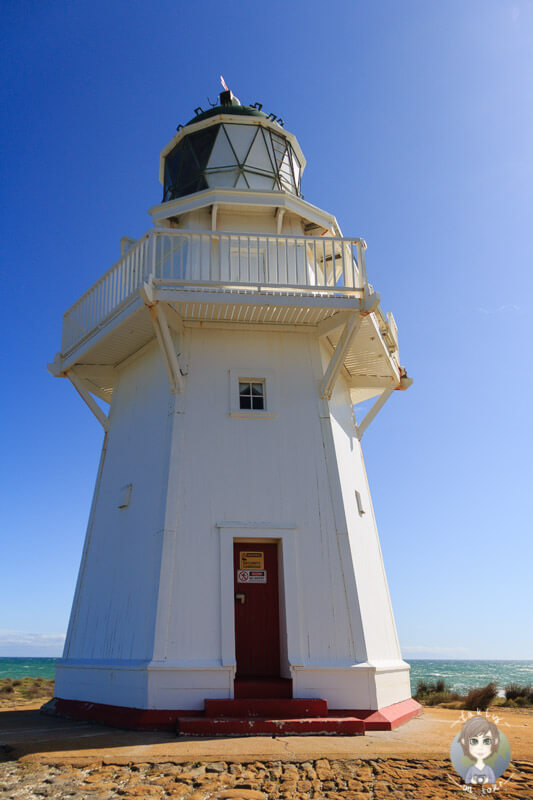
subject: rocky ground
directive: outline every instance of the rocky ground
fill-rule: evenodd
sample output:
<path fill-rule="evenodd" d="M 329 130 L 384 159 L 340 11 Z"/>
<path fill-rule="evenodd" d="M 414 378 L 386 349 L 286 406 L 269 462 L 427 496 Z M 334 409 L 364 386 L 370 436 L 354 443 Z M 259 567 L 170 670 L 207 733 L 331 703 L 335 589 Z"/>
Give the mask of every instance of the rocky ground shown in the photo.
<path fill-rule="evenodd" d="M 101 762 L 84 767 L 44 764 L 28 761 L 7 761 L 0 764 L 0 800 L 7 800 L 64 800 L 107 800 L 112 797 L 121 800 L 166 800 L 303 800 L 384 800 L 388 798 L 419 800 L 430 798 L 445 800 L 466 795 L 448 760 L 387 759 L 367 760 L 319 760 L 296 763 L 270 761 L 246 763 L 142 763 L 123 765 Z M 533 797 L 533 761 L 520 761 L 513 763 L 500 780 L 496 795 L 509 800 L 528 800 Z M 482 795 L 481 789 L 476 787 L 471 794 Z"/>

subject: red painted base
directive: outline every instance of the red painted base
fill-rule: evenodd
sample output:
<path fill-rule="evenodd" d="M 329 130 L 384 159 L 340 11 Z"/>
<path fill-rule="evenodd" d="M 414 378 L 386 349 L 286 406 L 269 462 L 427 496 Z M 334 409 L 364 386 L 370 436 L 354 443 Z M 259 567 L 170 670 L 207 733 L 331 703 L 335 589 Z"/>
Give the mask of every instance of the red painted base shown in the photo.
<path fill-rule="evenodd" d="M 74 719 L 79 719 L 103 723 L 115 727 L 134 730 L 171 731 L 176 731 L 177 718 L 181 715 L 200 716 L 205 712 L 189 710 L 167 710 L 141 709 L 57 698 L 53 698 L 40 709 L 42 713 Z"/>
<path fill-rule="evenodd" d="M 273 698 L 222 700 L 205 700 L 205 711 L 139 709 L 55 698 L 41 708 L 43 713 L 77 719 L 91 720 L 122 728 L 140 730 L 161 730 L 176 731 L 181 735 L 211 736 L 246 735 L 305 735 L 335 734 L 340 735 L 361 735 L 366 731 L 391 730 L 420 713 L 422 707 L 415 700 L 411 699 L 377 710 L 334 710 L 328 712 L 326 700 Z"/>
<path fill-rule="evenodd" d="M 329 716 L 324 717 L 272 719 L 253 717 L 232 718 L 218 717 L 179 717 L 178 722 L 178 734 L 185 736 L 208 736 L 287 735 L 363 735 L 365 730 L 363 720 L 352 717 L 342 717 Z"/>
<path fill-rule="evenodd" d="M 356 716 L 364 721 L 365 731 L 392 730 L 422 712 L 422 707 L 420 703 L 411 698 L 410 699 L 376 710 L 363 710 L 335 711 L 329 712 L 334 714 Z"/>

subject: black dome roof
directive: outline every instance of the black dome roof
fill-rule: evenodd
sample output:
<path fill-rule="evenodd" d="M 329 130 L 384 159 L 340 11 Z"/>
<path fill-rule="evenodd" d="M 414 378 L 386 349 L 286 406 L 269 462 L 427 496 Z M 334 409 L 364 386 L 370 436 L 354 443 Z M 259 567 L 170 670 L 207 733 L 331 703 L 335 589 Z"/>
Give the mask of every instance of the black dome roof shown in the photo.
<path fill-rule="evenodd" d="M 226 104 L 222 105 L 218 105 L 200 113 L 186 123 L 184 127 L 191 125 L 217 115 L 223 114 L 249 116 L 265 119 L 269 118 L 267 114 L 255 107 L 232 104 Z"/>

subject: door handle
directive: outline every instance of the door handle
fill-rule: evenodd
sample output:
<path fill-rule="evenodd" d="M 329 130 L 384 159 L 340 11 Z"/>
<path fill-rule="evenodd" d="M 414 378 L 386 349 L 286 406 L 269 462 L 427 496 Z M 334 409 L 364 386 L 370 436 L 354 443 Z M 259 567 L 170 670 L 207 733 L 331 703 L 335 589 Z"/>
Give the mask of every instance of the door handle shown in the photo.
<path fill-rule="evenodd" d="M 244 593 L 235 593 L 235 601 L 239 602 L 242 604 L 246 603 L 245 602 L 246 596 Z"/>

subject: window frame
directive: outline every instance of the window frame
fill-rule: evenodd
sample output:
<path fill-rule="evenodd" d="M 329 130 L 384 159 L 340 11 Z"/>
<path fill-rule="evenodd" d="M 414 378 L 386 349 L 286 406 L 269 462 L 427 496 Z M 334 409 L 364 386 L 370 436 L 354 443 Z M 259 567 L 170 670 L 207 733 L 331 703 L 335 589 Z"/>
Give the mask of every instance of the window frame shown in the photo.
<path fill-rule="evenodd" d="M 266 384 L 265 380 L 260 381 L 258 380 L 253 381 L 241 378 L 239 381 L 239 406 L 240 410 L 251 410 L 255 411 L 260 410 L 267 410 Z M 250 404 L 250 408 L 246 408 L 243 404 L 243 399 L 248 399 Z M 260 393 L 255 395 L 254 391 L 254 387 L 260 387 Z M 261 407 L 254 407 L 254 402 L 259 399 Z M 243 387 L 245 387 L 245 391 L 243 391 Z"/>
<path fill-rule="evenodd" d="M 229 369 L 230 388 L 229 416 L 235 418 L 264 419 L 277 419 L 277 385 L 275 374 L 272 370 L 267 370 L 255 368 L 241 368 Z M 241 409 L 239 385 L 243 383 L 261 383 L 263 387 L 264 409 Z"/>

